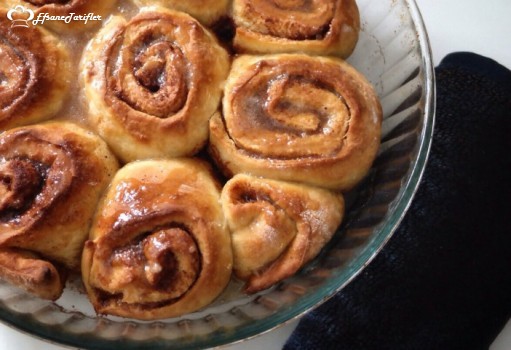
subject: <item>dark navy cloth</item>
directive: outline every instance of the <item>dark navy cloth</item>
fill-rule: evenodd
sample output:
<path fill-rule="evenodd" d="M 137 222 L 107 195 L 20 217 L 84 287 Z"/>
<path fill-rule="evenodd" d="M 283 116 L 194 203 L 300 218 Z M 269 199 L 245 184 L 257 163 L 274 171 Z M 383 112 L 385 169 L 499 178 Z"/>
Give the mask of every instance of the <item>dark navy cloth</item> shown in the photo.
<path fill-rule="evenodd" d="M 345 349 L 410 349 L 445 350 L 453 349 L 472 350 L 487 349 L 511 316 L 511 72 L 493 60 L 471 53 L 460 53 L 449 54 L 436 69 L 437 89 L 437 108 L 435 129 L 430 156 L 421 184 L 409 210 L 395 234 L 374 261 L 350 284 L 326 303 L 303 318 L 285 346 L 284 350 Z"/>

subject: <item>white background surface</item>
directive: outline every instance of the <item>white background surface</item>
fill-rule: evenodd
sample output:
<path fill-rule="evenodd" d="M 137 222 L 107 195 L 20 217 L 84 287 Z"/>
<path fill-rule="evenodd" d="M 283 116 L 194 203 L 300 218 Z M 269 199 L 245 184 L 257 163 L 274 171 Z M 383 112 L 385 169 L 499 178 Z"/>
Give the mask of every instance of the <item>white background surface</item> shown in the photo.
<path fill-rule="evenodd" d="M 470 51 L 490 57 L 511 69 L 511 21 L 509 17 L 511 13 L 511 0 L 416 0 L 422 13 L 431 41 L 435 66 L 448 53 L 456 51 Z M 0 349 L 26 349 L 49 350 L 61 350 L 65 348 L 37 340 L 1 324 L 0 325 Z M 228 350 L 242 350 L 280 349 L 294 328 L 297 322 L 296 321 L 276 330 L 237 345 L 227 346 Z M 511 350 L 511 321 L 492 345 L 491 350 Z"/>

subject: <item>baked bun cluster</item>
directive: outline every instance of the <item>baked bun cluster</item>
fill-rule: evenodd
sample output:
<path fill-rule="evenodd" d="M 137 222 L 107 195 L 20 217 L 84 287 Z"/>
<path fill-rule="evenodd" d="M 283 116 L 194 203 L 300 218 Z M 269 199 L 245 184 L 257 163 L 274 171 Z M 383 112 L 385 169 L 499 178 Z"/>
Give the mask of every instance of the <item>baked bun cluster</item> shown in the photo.
<path fill-rule="evenodd" d="M 379 99 L 370 83 L 344 60 L 354 51 L 361 26 L 356 0 L 235 0 L 231 1 L 93 0 L 44 1 L 8 0 L 0 6 L 0 246 L 0 277 L 40 297 L 53 300 L 59 299 L 70 273 L 80 273 L 88 297 L 97 313 L 146 320 L 163 319 L 197 311 L 215 301 L 234 280 L 243 282 L 240 293 L 252 294 L 275 286 L 314 259 L 337 232 L 345 213 L 344 194 L 361 182 L 371 167 L 379 148 L 382 113 Z M 88 22 L 74 17 L 67 23 L 58 19 L 71 13 L 86 16 L 93 14 L 102 19 Z M 31 22 L 27 16 L 49 16 L 45 23 Z"/>

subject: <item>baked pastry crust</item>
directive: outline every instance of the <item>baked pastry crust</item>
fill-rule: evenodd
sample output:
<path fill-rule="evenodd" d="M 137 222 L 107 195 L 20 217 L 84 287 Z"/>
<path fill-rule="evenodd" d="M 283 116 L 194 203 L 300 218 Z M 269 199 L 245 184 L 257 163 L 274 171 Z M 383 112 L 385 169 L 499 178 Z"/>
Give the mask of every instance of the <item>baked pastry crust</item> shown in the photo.
<path fill-rule="evenodd" d="M 227 16 L 229 12 L 229 0 L 185 0 L 187 1 L 179 0 L 134 0 L 137 5 L 142 6 L 151 6 L 156 5 L 187 13 L 196 18 L 203 24 L 208 26 L 213 24 L 221 18 Z"/>
<path fill-rule="evenodd" d="M 36 294 L 54 299 L 62 292 L 63 281 L 58 278 L 60 266 L 70 270 L 79 271 L 82 250 L 99 197 L 117 169 L 117 161 L 104 142 L 96 135 L 74 124 L 67 122 L 54 122 L 12 129 L 0 135 L 0 250 L 0 273 L 6 278 Z M 47 290 L 51 284 L 51 293 Z"/>
<path fill-rule="evenodd" d="M 149 160 L 130 163 L 118 172 L 100 203 L 90 235 L 90 239 L 85 246 L 82 263 L 82 275 L 89 297 L 98 313 L 143 319 L 156 319 L 172 317 L 195 311 L 212 302 L 223 290 L 230 280 L 232 268 L 232 254 L 230 238 L 219 201 L 220 193 L 219 187 L 206 164 L 196 159 L 176 160 Z"/>
<path fill-rule="evenodd" d="M 283 54 L 264 56 L 241 56 L 235 59 L 227 81 L 223 101 L 223 114 L 215 114 L 210 121 L 210 154 L 227 177 L 241 173 L 288 181 L 296 181 L 337 190 L 350 190 L 367 174 L 378 151 L 380 140 L 382 112 L 378 97 L 366 79 L 352 67 L 340 59 L 317 57 L 298 54 Z"/>
<path fill-rule="evenodd" d="M 53 117 L 61 108 L 68 92 L 71 68 L 69 55 L 66 46 L 58 39 L 45 29 L 33 26 L 20 28 L 12 27 L 12 23 L 7 18 L 7 11 L 0 8 L 0 131 L 15 127 L 39 122 Z"/>
<path fill-rule="evenodd" d="M 301 52 L 313 55 L 331 55 L 346 58 L 352 53 L 357 43 L 360 29 L 360 21 L 358 8 L 355 0 L 322 0 L 300 1 L 270 0 L 233 0 L 233 16 L 236 26 L 234 45 L 237 52 L 254 54 L 267 53 L 294 53 Z"/>
<path fill-rule="evenodd" d="M 326 190 L 304 185 L 260 178 L 243 174 L 239 174 L 230 179 L 223 188 L 221 199 L 223 207 L 232 236 L 234 260 L 234 271 L 237 277 L 246 280 L 245 291 L 250 294 L 270 287 L 276 283 L 292 275 L 316 256 L 331 239 L 342 220 L 344 212 L 344 201 L 343 196 Z"/>
<path fill-rule="evenodd" d="M 63 291 L 67 273 L 63 270 L 58 268 L 55 264 L 45 260 L 42 260 L 40 256 L 29 251 L 12 248 L 0 248 L 0 276 L 12 284 L 22 288 L 32 294 L 44 299 L 53 300 L 58 300 Z"/>
<path fill-rule="evenodd" d="M 231 63 L 226 52 L 218 43 L 213 35 L 189 15 L 171 10 L 150 8 L 145 10 L 127 22 L 121 17 L 113 17 L 99 32 L 86 48 L 81 64 L 86 96 L 89 102 L 90 123 L 124 162 L 147 158 L 191 156 L 202 148 L 208 137 L 208 120 L 219 107 L 223 85 Z"/>
<path fill-rule="evenodd" d="M 361 74 L 339 58 L 315 57 L 329 55 L 346 57 L 354 50 L 360 26 L 355 0 L 312 0 L 308 1 L 252 0 L 216 1 L 135 0 L 114 8 L 115 0 L 5 0 L 9 8 L 22 4 L 36 12 L 58 16 L 87 13 L 103 16 L 103 27 L 92 33 L 96 21 L 85 26 L 59 22 L 18 29 L 5 20 L 7 11 L 0 9 L 0 115 L 0 141 L 0 276 L 40 297 L 55 300 L 62 294 L 68 270 L 81 271 L 86 291 L 97 313 L 147 320 L 175 317 L 201 309 L 215 300 L 229 283 L 233 271 L 245 284 L 245 292 L 255 294 L 292 275 L 317 256 L 336 231 L 344 216 L 343 192 L 351 189 L 366 175 L 376 155 L 380 141 L 381 107 L 374 91 Z M 228 179 L 222 191 L 207 164 L 196 159 L 179 158 L 195 156 L 209 142 L 209 155 Z M 94 129 L 98 136 L 72 123 L 60 122 L 18 128 L 53 117 L 71 119 Z M 268 53 L 287 52 L 265 56 L 236 55 L 246 52 Z M 235 34 L 230 32 L 231 19 L 234 15 Z M 73 74 L 80 74 L 77 83 L 71 81 Z M 126 165 L 119 172 L 117 159 Z"/>

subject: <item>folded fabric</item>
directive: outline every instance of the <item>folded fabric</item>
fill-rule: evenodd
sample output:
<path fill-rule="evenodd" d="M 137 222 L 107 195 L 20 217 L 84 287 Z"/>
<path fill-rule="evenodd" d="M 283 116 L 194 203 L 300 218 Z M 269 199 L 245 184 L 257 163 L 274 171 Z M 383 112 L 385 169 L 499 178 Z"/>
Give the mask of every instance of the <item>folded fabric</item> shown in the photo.
<path fill-rule="evenodd" d="M 350 284 L 326 303 L 304 317 L 284 347 L 285 350 L 300 349 L 464 349 L 487 349 L 511 315 L 511 72 L 493 60 L 471 53 L 453 53 L 446 57 L 436 69 L 437 87 L 437 107 L 435 131 L 429 160 L 419 189 L 406 216 L 393 237 L 371 264 Z"/>

